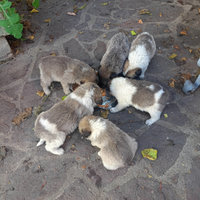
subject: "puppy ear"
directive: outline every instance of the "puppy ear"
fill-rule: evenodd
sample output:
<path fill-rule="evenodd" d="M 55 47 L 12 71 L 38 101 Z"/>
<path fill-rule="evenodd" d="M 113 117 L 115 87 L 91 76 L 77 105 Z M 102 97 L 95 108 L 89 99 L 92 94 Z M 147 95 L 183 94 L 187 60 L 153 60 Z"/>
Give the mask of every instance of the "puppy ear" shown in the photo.
<path fill-rule="evenodd" d="M 114 72 L 112 72 L 110 76 L 110 79 L 116 78 L 117 76 L 118 75 Z"/>
<path fill-rule="evenodd" d="M 141 68 L 140 70 L 139 68 L 135 73 L 136 76 L 140 76 L 142 72 Z"/>
<path fill-rule="evenodd" d="M 91 134 L 92 133 L 86 130 L 84 130 L 83 129 L 82 134 L 85 138 L 88 138 Z"/>

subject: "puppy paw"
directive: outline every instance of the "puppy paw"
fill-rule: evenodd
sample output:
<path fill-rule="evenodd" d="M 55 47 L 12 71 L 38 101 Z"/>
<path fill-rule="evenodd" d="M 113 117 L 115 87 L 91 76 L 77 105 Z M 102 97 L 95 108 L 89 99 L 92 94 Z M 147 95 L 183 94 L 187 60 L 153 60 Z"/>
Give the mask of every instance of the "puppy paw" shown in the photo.
<path fill-rule="evenodd" d="M 145 124 L 148 126 L 152 125 L 155 121 L 151 119 L 147 120 L 146 119 Z"/>
<path fill-rule="evenodd" d="M 52 153 L 59 155 L 63 155 L 64 153 L 64 149 L 60 148 L 53 151 L 55 152 Z"/>
<path fill-rule="evenodd" d="M 119 111 L 116 109 L 116 107 L 113 108 L 111 108 L 110 111 L 111 113 L 115 113 Z"/>
<path fill-rule="evenodd" d="M 50 95 L 50 90 L 48 89 L 49 90 L 45 89 L 44 91 L 47 96 Z"/>

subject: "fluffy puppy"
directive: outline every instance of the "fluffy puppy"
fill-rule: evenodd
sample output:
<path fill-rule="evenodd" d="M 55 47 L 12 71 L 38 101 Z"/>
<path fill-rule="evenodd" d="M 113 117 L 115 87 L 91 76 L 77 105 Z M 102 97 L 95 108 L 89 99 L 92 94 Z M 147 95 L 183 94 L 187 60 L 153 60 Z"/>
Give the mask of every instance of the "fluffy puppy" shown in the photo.
<path fill-rule="evenodd" d="M 109 41 L 107 45 L 107 49 L 105 53 L 102 58 L 100 65 L 99 72 L 98 71 L 100 86 L 102 87 L 106 87 L 110 79 L 111 79 L 115 77 L 120 73 L 122 72 L 123 67 L 124 63 L 128 56 L 129 48 L 129 43 L 127 37 L 123 34 L 125 33 L 119 33 L 115 35 L 109 40 Z"/>
<path fill-rule="evenodd" d="M 41 59 L 39 65 L 40 73 L 41 85 L 46 95 L 49 95 L 50 93 L 49 87 L 52 81 L 56 81 L 61 82 L 65 95 L 70 93 L 69 86 L 69 84 L 73 84 L 75 83 L 80 85 L 85 83 L 88 82 L 98 83 L 98 78 L 94 70 L 88 65 L 76 59 L 73 59 L 66 56 L 48 56 Z"/>
<path fill-rule="evenodd" d="M 138 146 L 138 145 L 134 138 L 132 138 L 129 136 L 110 121 L 97 116 L 86 116 L 80 120 L 79 126 L 79 130 L 81 134 L 85 136 L 88 140 L 90 140 L 92 145 L 100 148 L 100 151 L 98 153 L 102 160 L 104 167 L 109 170 L 115 170 L 121 167 L 123 167 L 129 164 L 132 160 L 133 159 Z"/>
<path fill-rule="evenodd" d="M 151 60 L 154 55 L 156 50 L 156 45 L 153 36 L 146 32 L 144 32 L 136 37 L 136 39 L 132 42 L 128 57 L 128 60 L 125 62 L 123 70 L 123 75 L 130 78 L 137 78 L 144 79 L 144 75 Z"/>
<path fill-rule="evenodd" d="M 149 113 L 151 117 L 151 118 L 145 121 L 146 125 L 150 125 L 152 124 L 159 119 L 162 112 L 167 103 L 169 103 L 170 98 L 170 94 L 168 90 L 163 89 L 162 86 L 152 82 L 136 80 L 127 78 L 120 77 L 112 80 L 111 79 L 110 86 L 110 90 L 113 96 L 115 96 L 118 102 L 117 106 L 110 109 L 110 112 L 115 113 L 120 111 L 125 108 L 129 106 L 132 106 L 139 110 L 144 111 Z"/>
<path fill-rule="evenodd" d="M 80 119 L 86 115 L 91 115 L 94 109 L 93 107 L 97 105 L 102 103 L 102 99 L 101 90 L 96 84 L 92 83 L 86 83 L 81 85 L 64 100 L 54 105 L 52 108 L 45 112 L 42 112 L 37 118 L 35 124 L 35 134 L 40 140 L 36 146 L 39 146 L 46 142 L 46 147 L 45 145 L 46 150 L 54 154 L 61 155 L 65 152 L 62 148 L 59 148 L 64 142 L 67 135 L 73 132 L 77 127 Z"/>

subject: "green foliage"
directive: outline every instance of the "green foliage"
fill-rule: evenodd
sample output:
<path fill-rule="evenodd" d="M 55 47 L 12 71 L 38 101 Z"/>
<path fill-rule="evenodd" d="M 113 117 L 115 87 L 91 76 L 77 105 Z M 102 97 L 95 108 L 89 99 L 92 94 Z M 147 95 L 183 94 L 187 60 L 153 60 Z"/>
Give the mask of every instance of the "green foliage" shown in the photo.
<path fill-rule="evenodd" d="M 36 9 L 39 7 L 39 0 L 34 0 L 32 4 Z"/>
<path fill-rule="evenodd" d="M 4 0 L 0 2 L 0 12 L 2 12 L 5 18 L 4 20 L 0 20 L 0 26 L 2 26 L 5 30 L 8 33 L 18 39 L 21 38 L 22 34 L 23 26 L 24 25 L 20 24 L 20 17 L 18 13 L 15 13 L 15 8 L 11 8 L 9 7 L 13 4 L 7 0 Z"/>

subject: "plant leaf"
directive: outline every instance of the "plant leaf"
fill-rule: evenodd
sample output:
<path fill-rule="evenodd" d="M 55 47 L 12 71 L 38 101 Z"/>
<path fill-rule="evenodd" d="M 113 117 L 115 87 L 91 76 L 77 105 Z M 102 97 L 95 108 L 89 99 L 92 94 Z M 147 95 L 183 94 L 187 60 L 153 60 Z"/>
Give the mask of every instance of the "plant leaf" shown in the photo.
<path fill-rule="evenodd" d="M 168 118 L 168 115 L 166 114 L 163 115 L 165 116 L 163 117 Z"/>
<path fill-rule="evenodd" d="M 169 59 L 173 59 L 178 55 L 174 53 L 169 57 Z"/>
<path fill-rule="evenodd" d="M 107 5 L 109 3 L 103 3 L 100 5 Z"/>
<path fill-rule="evenodd" d="M 32 4 L 36 9 L 39 7 L 39 0 L 34 0 Z"/>
<path fill-rule="evenodd" d="M 145 149 L 141 152 L 144 158 L 148 158 L 150 160 L 156 160 L 157 158 L 157 150 L 149 148 L 150 149 Z"/>
<path fill-rule="evenodd" d="M 64 96 L 63 95 L 62 100 L 64 100 L 68 97 L 66 96 Z"/>
<path fill-rule="evenodd" d="M 85 4 L 81 7 L 77 9 L 80 10 L 84 8 L 85 8 L 86 4 Z"/>
<path fill-rule="evenodd" d="M 12 2 L 10 2 L 6 1 L 3 5 L 2 3 L 2 7 L 0 7 L 2 11 L 2 8 L 5 10 L 9 8 L 10 8 L 10 7 L 12 4 Z"/>
<path fill-rule="evenodd" d="M 137 35 L 137 33 L 136 32 L 132 30 L 131 33 L 133 35 Z"/>

